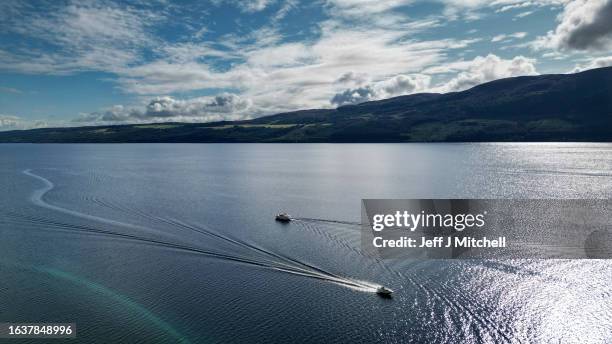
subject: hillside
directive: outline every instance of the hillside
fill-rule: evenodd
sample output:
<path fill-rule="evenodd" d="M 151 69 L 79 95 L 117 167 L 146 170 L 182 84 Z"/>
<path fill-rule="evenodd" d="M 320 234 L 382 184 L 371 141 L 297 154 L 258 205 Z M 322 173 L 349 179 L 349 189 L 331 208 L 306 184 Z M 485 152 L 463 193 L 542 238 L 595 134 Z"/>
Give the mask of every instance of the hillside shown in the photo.
<path fill-rule="evenodd" d="M 340 142 L 459 142 L 506 141 L 612 141 L 612 66 L 573 74 L 531 76 L 502 79 L 480 85 L 466 91 L 443 94 L 417 94 L 331 109 L 307 110 L 278 114 L 247 121 L 190 124 L 174 123 L 66 128 L 53 128 L 0 132 L 0 142 L 64 143 L 77 142 Z"/>

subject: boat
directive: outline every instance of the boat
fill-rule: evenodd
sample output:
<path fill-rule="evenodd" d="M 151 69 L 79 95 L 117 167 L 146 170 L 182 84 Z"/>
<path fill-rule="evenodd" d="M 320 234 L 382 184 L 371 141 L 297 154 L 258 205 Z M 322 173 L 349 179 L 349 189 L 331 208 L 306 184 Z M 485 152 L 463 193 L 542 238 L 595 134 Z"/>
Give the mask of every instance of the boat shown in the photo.
<path fill-rule="evenodd" d="M 292 218 L 289 214 L 283 212 L 276 215 L 275 220 L 281 222 L 289 222 L 293 219 Z"/>
<path fill-rule="evenodd" d="M 376 291 L 377 294 L 384 297 L 390 297 L 393 292 L 394 291 L 383 286 L 379 286 Z"/>

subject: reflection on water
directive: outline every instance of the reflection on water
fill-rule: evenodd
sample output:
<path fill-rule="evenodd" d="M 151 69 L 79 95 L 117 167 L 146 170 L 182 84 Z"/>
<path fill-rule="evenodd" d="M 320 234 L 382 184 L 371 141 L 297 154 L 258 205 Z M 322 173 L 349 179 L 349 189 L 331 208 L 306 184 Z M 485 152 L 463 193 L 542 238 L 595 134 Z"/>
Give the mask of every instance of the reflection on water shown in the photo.
<path fill-rule="evenodd" d="M 155 342 L 381 342 L 435 341 L 472 342 L 606 342 L 612 340 L 611 263 L 604 260 L 432 261 L 384 261 L 360 252 L 360 198 L 607 198 L 612 192 L 612 144 L 403 144 L 379 145 L 4 145 L 0 146 L 0 252 L 0 322 L 77 322 L 79 339 L 90 342 L 128 341 Z M 290 212 L 297 220 L 285 225 L 274 221 L 274 214 L 281 210 Z M 392 299 L 379 298 L 373 293 L 379 284 L 396 290 Z"/>

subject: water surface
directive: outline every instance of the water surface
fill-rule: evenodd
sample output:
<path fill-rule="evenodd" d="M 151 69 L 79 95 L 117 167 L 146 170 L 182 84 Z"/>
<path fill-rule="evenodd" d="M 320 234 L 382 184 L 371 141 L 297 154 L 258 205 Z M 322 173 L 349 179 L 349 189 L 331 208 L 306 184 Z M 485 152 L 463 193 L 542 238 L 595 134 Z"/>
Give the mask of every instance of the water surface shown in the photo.
<path fill-rule="evenodd" d="M 76 322 L 80 341 L 105 343 L 122 341 L 207 343 L 228 342 L 326 342 L 330 343 L 431 341 L 476 342 L 612 342 L 612 262 L 600 260 L 436 261 L 385 261 L 361 253 L 359 227 L 361 198 L 608 198 L 612 191 L 612 144 L 579 144 L 264 144 L 0 145 L 0 322 Z M 276 223 L 272 216 L 282 209 L 302 219 L 288 224 Z M 372 291 L 381 283 L 396 290 L 393 300 L 377 297 Z"/>

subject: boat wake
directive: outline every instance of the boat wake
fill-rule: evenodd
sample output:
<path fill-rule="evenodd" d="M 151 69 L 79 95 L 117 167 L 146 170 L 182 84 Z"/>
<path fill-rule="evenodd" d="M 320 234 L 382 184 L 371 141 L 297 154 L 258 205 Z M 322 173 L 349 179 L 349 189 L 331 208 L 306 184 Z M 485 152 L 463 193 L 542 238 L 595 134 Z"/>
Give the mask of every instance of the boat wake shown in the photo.
<path fill-rule="evenodd" d="M 185 252 L 202 255 L 212 258 L 253 266 L 320 280 L 332 283 L 359 291 L 375 293 L 380 286 L 369 282 L 340 276 L 308 263 L 302 262 L 288 256 L 266 250 L 254 244 L 214 231 L 209 228 L 186 223 L 176 219 L 166 218 L 149 214 L 129 208 L 130 213 L 135 213 L 154 221 L 164 226 L 171 226 L 182 230 L 191 231 L 249 251 L 252 256 L 244 256 L 215 251 L 160 239 L 146 237 L 135 233 L 124 233 L 116 231 L 98 228 L 90 225 L 76 225 L 40 217 L 28 216 L 7 211 L 7 220 L 25 222 L 62 230 L 84 232 L 89 234 L 109 236 L 135 242 L 178 250 Z M 27 169 L 23 173 L 40 181 L 44 184 L 42 188 L 35 190 L 30 198 L 33 204 L 51 210 L 86 220 L 126 229 L 142 231 L 154 231 L 158 234 L 164 234 L 165 232 L 148 227 L 124 222 L 84 213 L 49 203 L 45 199 L 45 195 L 54 188 L 54 184 L 49 180 Z M 95 200 L 99 204 L 117 210 L 126 211 L 126 209 L 100 200 Z"/>
<path fill-rule="evenodd" d="M 316 218 L 300 217 L 299 217 L 292 219 L 298 221 L 320 222 L 330 223 L 341 224 L 359 226 L 362 224 L 358 222 L 349 221 L 337 220 L 330 219 Z"/>

